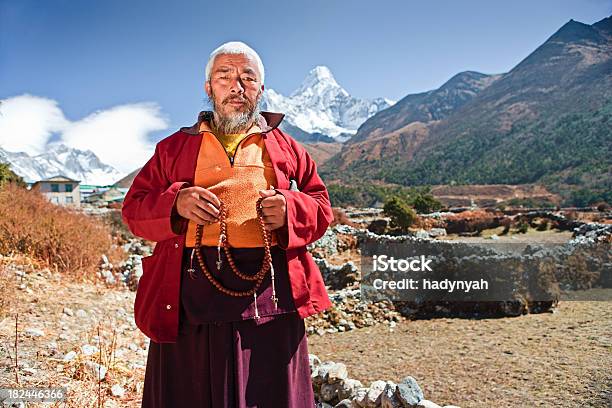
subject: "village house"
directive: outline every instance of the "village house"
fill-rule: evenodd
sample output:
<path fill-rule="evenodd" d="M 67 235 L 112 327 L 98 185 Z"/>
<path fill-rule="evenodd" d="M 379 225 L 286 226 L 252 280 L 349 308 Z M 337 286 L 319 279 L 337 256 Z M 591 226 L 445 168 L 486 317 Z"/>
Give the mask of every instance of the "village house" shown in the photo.
<path fill-rule="evenodd" d="M 45 196 L 46 196 L 49 201 L 55 204 L 76 207 L 80 207 L 81 203 L 80 189 L 79 187 L 81 182 L 62 175 L 57 175 L 46 179 L 37 181 L 32 184 L 31 190 L 37 190 Z"/>

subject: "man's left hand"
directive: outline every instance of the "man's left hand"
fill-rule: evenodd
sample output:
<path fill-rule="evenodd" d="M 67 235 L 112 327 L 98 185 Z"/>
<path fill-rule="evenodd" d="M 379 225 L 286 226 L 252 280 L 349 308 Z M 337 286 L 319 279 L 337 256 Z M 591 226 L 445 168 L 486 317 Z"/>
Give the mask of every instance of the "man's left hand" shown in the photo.
<path fill-rule="evenodd" d="M 273 189 L 268 190 L 259 190 L 260 197 L 264 197 L 261 202 L 264 222 L 266 230 L 271 231 L 283 227 L 286 223 L 286 199 L 283 195 L 278 193 Z"/>

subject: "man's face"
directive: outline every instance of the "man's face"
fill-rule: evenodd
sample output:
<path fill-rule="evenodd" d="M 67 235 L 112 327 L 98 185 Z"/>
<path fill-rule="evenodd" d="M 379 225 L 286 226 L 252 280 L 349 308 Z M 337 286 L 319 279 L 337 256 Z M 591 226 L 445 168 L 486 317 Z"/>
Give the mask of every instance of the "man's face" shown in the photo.
<path fill-rule="evenodd" d="M 222 119 L 230 120 L 240 118 L 252 118 L 256 114 L 257 104 L 261 97 L 264 87 L 261 83 L 259 70 L 255 61 L 243 54 L 221 54 L 216 57 L 211 68 L 210 80 L 206 82 L 205 89 L 214 107 L 215 113 Z"/>

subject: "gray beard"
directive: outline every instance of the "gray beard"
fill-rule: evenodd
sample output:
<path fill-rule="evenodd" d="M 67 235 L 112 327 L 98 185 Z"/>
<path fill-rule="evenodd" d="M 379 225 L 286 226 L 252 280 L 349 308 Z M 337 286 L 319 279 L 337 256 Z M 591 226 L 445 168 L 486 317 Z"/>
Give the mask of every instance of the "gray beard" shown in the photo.
<path fill-rule="evenodd" d="M 218 113 L 217 105 L 214 101 L 214 98 L 209 98 L 209 102 L 213 108 L 213 121 L 212 126 L 217 133 L 224 134 L 234 134 L 246 132 L 256 120 L 259 113 L 261 93 L 253 109 L 249 109 L 245 112 L 240 112 L 232 116 L 224 116 Z"/>

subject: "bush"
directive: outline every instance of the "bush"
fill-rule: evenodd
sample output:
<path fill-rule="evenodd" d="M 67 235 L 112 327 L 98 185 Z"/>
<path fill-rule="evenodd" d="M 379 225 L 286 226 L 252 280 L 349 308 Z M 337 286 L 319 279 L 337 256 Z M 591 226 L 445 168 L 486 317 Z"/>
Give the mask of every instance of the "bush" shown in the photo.
<path fill-rule="evenodd" d="M 548 229 L 548 225 L 549 223 L 548 219 L 542 219 L 540 223 L 538 225 L 537 223 L 536 230 L 539 231 L 545 231 Z"/>
<path fill-rule="evenodd" d="M 417 217 L 416 212 L 403 201 L 397 197 L 393 197 L 385 202 L 383 209 L 385 215 L 391 218 L 391 226 L 396 228 L 403 232 L 407 232 L 408 228 L 416 221 Z"/>
<path fill-rule="evenodd" d="M 438 210 L 442 208 L 442 203 L 434 198 L 431 193 L 423 193 L 419 192 L 414 195 L 411 199 L 410 204 L 416 209 L 418 213 L 427 214 Z"/>
<path fill-rule="evenodd" d="M 51 204 L 40 192 L 26 190 L 13 183 L 8 183 L 0 189 L 0 254 L 19 253 L 40 261 L 51 269 L 68 275 L 78 281 L 94 279 L 102 254 L 111 254 L 115 252 L 112 247 L 112 240 L 109 227 L 99 220 L 75 210 Z"/>
<path fill-rule="evenodd" d="M 332 207 L 332 211 L 334 216 L 334 219 L 330 225 L 330 227 L 332 227 L 336 225 L 347 225 L 355 227 L 357 225 L 349 219 L 343 209 L 336 207 Z"/>
<path fill-rule="evenodd" d="M 517 233 L 527 233 L 528 229 L 529 229 L 529 225 L 527 222 L 523 221 L 522 221 L 518 224 L 517 229 Z"/>

